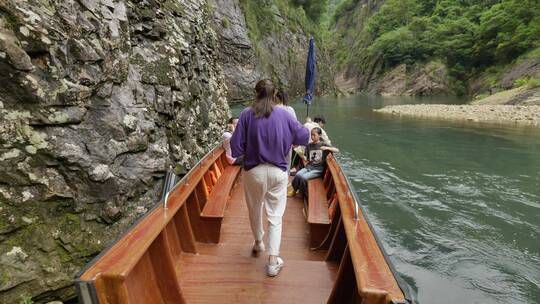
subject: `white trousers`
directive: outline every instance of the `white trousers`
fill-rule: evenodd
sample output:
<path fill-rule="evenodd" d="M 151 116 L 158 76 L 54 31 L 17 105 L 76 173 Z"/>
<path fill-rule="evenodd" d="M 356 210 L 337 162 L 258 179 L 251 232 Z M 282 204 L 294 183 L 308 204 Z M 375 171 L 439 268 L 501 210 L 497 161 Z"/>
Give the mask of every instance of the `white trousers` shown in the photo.
<path fill-rule="evenodd" d="M 264 236 L 263 215 L 263 206 L 265 210 L 268 222 L 268 233 L 269 239 L 268 246 L 269 254 L 278 256 L 280 248 L 282 227 L 282 217 L 286 208 L 287 192 L 288 174 L 277 167 L 269 164 L 262 164 L 243 173 L 243 181 L 245 196 L 248 208 L 252 232 L 255 240 L 262 241 Z"/>

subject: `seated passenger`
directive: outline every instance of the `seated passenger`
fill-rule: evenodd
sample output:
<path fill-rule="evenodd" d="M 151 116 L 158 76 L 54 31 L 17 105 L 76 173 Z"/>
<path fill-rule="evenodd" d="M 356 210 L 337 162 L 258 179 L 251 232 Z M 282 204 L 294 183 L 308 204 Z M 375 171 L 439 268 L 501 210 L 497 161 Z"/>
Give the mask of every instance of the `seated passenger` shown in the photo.
<path fill-rule="evenodd" d="M 326 163 L 326 158 L 329 152 L 340 152 L 337 148 L 331 146 L 325 142 L 321 141 L 322 129 L 318 127 L 314 127 L 311 131 L 311 138 L 312 142 L 307 145 L 305 156 L 306 154 L 308 163 L 305 167 L 297 172 L 292 182 L 292 189 L 290 189 L 288 195 L 293 196 L 299 192 L 306 193 L 308 180 L 320 177 L 323 175 Z"/>
<path fill-rule="evenodd" d="M 231 165 L 242 165 L 243 163 L 243 156 L 241 156 L 237 158 L 233 158 L 232 155 L 231 151 L 230 140 L 238 122 L 238 118 L 236 117 L 232 117 L 228 120 L 227 125 L 227 130 L 224 132 L 222 136 L 223 144 L 222 144 L 226 152 L 226 156 L 227 162 Z"/>
<path fill-rule="evenodd" d="M 322 133 L 321 140 L 331 146 L 331 142 L 328 136 L 322 127 L 324 126 L 326 122 L 325 118 L 321 115 L 316 115 L 313 120 L 309 117 L 306 118 L 306 123 L 303 125 L 311 131 L 312 129 L 316 127 L 320 128 Z M 291 165 L 293 169 L 291 171 L 291 175 L 294 175 L 299 165 L 300 165 L 298 156 L 304 154 L 305 147 L 301 146 L 293 148 L 294 154 L 292 158 Z M 312 140 L 310 137 L 310 143 Z"/>
<path fill-rule="evenodd" d="M 320 115 L 316 115 L 312 121 L 310 117 L 306 118 L 306 123 L 303 125 L 311 131 L 313 128 L 318 127 L 321 129 L 322 133 L 321 137 L 323 141 L 324 141 L 329 145 L 331 145 L 331 141 L 326 133 L 323 128 L 326 123 L 324 116 Z"/>

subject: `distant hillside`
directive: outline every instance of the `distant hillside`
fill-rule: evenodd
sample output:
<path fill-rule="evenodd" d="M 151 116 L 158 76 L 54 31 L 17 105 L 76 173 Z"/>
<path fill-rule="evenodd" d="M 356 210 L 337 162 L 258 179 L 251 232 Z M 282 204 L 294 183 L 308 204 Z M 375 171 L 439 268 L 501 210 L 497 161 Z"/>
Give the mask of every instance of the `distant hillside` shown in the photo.
<path fill-rule="evenodd" d="M 486 93 L 508 88 L 508 83 L 520 85 L 526 82 L 536 82 L 539 77 L 540 39 L 540 2 L 535 0 L 470 0 L 466 1 L 446 0 L 342 0 L 336 8 L 330 26 L 335 38 L 331 47 L 339 72 L 337 83 L 342 89 L 348 91 L 363 91 L 385 94 L 429 94 L 448 93 L 467 94 Z M 516 64 L 522 67 L 515 70 Z"/>

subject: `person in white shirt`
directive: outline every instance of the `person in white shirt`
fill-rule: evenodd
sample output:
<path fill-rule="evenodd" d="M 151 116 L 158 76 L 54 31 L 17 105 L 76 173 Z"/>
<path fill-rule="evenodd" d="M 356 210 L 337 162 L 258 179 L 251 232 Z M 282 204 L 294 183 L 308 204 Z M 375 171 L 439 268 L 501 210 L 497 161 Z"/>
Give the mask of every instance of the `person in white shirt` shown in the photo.
<path fill-rule="evenodd" d="M 317 127 L 321 128 L 322 132 L 321 139 L 328 144 L 331 145 L 331 141 L 326 133 L 323 128 L 326 122 L 325 118 L 321 115 L 316 115 L 312 121 L 310 117 L 306 118 L 306 123 L 303 125 L 311 131 L 313 128 Z M 312 142 L 310 137 L 310 143 Z"/>
<path fill-rule="evenodd" d="M 231 165 L 242 165 L 243 161 L 243 157 L 242 156 L 237 158 L 232 157 L 231 147 L 230 144 L 230 140 L 238 122 L 238 118 L 236 117 L 232 117 L 228 120 L 227 125 L 227 130 L 223 133 L 222 138 L 223 143 L 222 145 L 226 152 L 226 156 L 227 162 Z"/>
<path fill-rule="evenodd" d="M 294 108 L 292 108 L 289 104 L 289 98 L 287 93 L 282 89 L 281 89 L 277 92 L 276 97 L 276 99 L 277 105 L 282 107 L 286 109 L 296 120 L 297 118 Z"/>
<path fill-rule="evenodd" d="M 297 117 L 295 111 L 289 104 L 289 99 L 288 95 L 283 89 L 279 89 L 276 95 L 276 102 L 277 106 L 283 107 L 285 109 L 297 120 Z M 287 172 L 290 173 L 291 166 L 292 152 L 292 146 L 286 158 L 286 159 L 288 163 L 288 168 Z"/>

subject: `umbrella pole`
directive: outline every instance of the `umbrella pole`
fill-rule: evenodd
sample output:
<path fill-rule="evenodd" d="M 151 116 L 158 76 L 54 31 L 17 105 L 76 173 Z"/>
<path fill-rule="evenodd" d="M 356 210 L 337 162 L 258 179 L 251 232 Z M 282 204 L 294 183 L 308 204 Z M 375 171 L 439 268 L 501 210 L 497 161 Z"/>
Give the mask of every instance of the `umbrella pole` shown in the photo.
<path fill-rule="evenodd" d="M 307 104 L 307 113 L 306 111 L 307 115 L 306 113 L 306 120 L 309 116 L 309 106 L 311 105 Z"/>

